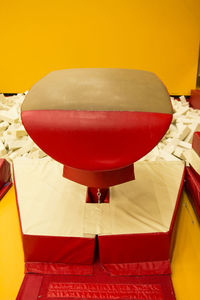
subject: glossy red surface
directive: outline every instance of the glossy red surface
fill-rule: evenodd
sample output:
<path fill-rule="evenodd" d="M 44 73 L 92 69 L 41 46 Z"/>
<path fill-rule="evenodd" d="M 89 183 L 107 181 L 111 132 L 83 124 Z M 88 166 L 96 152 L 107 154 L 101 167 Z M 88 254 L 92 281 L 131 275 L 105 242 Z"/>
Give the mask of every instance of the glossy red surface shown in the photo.
<path fill-rule="evenodd" d="M 200 109 L 200 90 L 196 90 L 198 89 L 194 90 L 191 90 L 191 94 L 189 102 L 190 102 L 190 106 L 195 109 Z"/>
<path fill-rule="evenodd" d="M 192 145 L 192 147 L 196 153 L 200 156 L 200 132 L 195 132 L 193 136 Z"/>
<path fill-rule="evenodd" d="M 103 266 L 96 262 L 94 265 L 94 270 L 92 275 L 55 275 L 27 274 L 26 273 L 22 286 L 18 295 L 17 300 L 32 300 L 67 299 L 65 300 L 74 299 L 96 299 L 98 300 L 103 299 L 107 300 L 111 299 L 152 300 L 175 300 L 175 297 L 172 284 L 171 279 L 169 274 L 163 275 L 139 276 L 123 276 L 117 275 L 113 276 L 108 273 Z"/>
<path fill-rule="evenodd" d="M 81 184 L 91 187 L 96 188 L 105 188 L 133 180 L 135 179 L 134 173 L 134 169 L 133 164 L 123 168 L 113 170 L 99 171 L 92 171 L 82 170 L 74 168 L 69 167 L 65 165 L 63 169 L 63 176 L 68 179 L 78 183 Z"/>
<path fill-rule="evenodd" d="M 100 171 L 118 169 L 129 165 L 136 161 L 150 151 L 160 140 L 168 129 L 172 118 L 172 114 L 142 112 L 106 111 L 64 111 L 60 110 L 56 111 L 41 110 L 39 111 L 26 111 L 22 112 L 22 121 L 28 133 L 38 146 L 51 157 L 65 165 L 75 168 L 86 170 Z"/>
<path fill-rule="evenodd" d="M 25 261 L 32 262 L 47 262 L 79 264 L 92 264 L 94 260 L 95 242 L 95 238 L 63 237 L 27 235 L 23 235 L 23 243 L 24 249 Z"/>
<path fill-rule="evenodd" d="M 10 164 L 4 159 L 0 159 L 0 188 L 2 188 L 5 184 L 9 182 L 11 175 L 10 168 Z"/>

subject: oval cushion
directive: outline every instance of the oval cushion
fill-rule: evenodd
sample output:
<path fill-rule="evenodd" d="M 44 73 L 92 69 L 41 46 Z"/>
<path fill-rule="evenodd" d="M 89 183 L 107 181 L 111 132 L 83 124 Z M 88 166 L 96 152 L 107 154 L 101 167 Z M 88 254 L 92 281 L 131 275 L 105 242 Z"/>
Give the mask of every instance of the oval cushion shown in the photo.
<path fill-rule="evenodd" d="M 172 117 L 172 110 L 168 93 L 165 87 L 155 74 L 146 71 L 123 69 L 71 69 L 52 72 L 37 82 L 28 93 L 22 106 L 22 121 L 29 134 L 40 148 L 56 160 L 71 167 L 86 170 L 112 170 L 129 165 L 148 153 L 161 139 L 169 127 Z"/>

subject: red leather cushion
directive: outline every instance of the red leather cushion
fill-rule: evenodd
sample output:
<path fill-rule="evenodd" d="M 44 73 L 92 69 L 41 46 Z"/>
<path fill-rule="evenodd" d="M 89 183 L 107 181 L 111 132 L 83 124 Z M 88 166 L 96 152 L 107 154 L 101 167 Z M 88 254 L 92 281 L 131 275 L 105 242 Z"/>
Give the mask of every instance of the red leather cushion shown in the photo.
<path fill-rule="evenodd" d="M 41 149 L 53 158 L 65 165 L 80 169 L 91 170 L 107 170 L 119 168 L 127 166 L 141 158 L 156 146 L 165 133 L 168 128 L 172 118 L 171 114 L 140 112 L 84 111 L 67 111 L 63 110 L 53 111 L 42 110 L 40 111 L 26 111 L 22 112 L 22 119 L 28 133 Z"/>

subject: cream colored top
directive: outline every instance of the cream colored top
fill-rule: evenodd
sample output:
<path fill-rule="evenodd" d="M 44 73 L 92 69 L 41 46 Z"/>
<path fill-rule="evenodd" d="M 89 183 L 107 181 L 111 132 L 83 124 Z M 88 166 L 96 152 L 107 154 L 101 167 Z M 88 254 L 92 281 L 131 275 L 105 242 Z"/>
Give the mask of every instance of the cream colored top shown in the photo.
<path fill-rule="evenodd" d="M 164 85 L 155 74 L 150 72 L 139 70 L 103 68 L 85 68 L 80 69 L 70 69 L 54 71 L 50 73 L 36 83 L 28 93 L 22 106 L 22 111 L 33 110 L 78 110 L 101 111 L 132 111 L 147 112 L 168 113 L 172 114 L 172 110 L 168 93 Z"/>
<path fill-rule="evenodd" d="M 184 162 L 139 162 L 135 163 L 135 168 L 136 180 L 110 188 L 110 203 L 100 204 L 93 204 L 85 203 L 86 195 L 86 187 L 68 180 L 62 177 L 63 166 L 55 161 L 50 161 L 35 159 L 19 158 L 14 161 L 14 168 L 19 207 L 23 233 L 33 235 L 65 236 L 84 237 L 91 237 L 96 235 L 142 233 L 163 232 L 168 231 L 170 226 L 184 169 Z"/>

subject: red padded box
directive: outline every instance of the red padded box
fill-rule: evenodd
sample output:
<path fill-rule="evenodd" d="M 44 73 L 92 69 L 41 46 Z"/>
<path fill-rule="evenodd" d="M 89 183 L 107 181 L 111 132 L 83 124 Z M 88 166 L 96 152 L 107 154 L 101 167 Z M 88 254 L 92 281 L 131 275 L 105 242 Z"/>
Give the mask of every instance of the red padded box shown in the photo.
<path fill-rule="evenodd" d="M 175 299 L 171 278 L 170 259 L 170 250 L 173 246 L 174 227 L 184 178 L 184 162 L 139 162 L 135 164 L 136 180 L 110 188 L 110 203 L 86 203 L 86 187 L 71 182 L 62 177 L 62 165 L 50 160 L 39 160 L 17 159 L 14 163 L 15 181 L 23 238 L 26 263 L 26 275 L 16 300 L 59 299 L 130 299 L 169 300 Z M 98 247 L 99 257 L 94 261 L 95 246 Z M 98 236 L 98 243 L 95 244 L 95 236 Z"/>
<path fill-rule="evenodd" d="M 195 132 L 193 136 L 192 145 L 192 147 L 196 153 L 200 156 L 200 132 Z"/>
<path fill-rule="evenodd" d="M 12 186 L 11 179 L 10 164 L 4 159 L 0 159 L 0 199 L 2 199 L 5 194 L 9 189 Z"/>
<path fill-rule="evenodd" d="M 16 159 L 14 162 L 14 168 L 15 186 L 22 233 L 25 258 L 25 262 L 34 262 L 80 264 L 92 264 L 94 260 L 95 242 L 95 234 L 84 233 L 84 209 L 85 203 L 84 192 L 87 188 L 80 186 L 80 190 L 83 189 L 82 193 L 76 189 L 79 185 L 63 178 L 62 175 L 62 165 L 52 161 L 24 159 Z M 32 265 L 29 264 L 29 270 Z"/>
<path fill-rule="evenodd" d="M 190 102 L 190 106 L 195 109 L 200 109 L 200 90 L 196 90 L 198 89 L 194 90 L 191 90 L 191 94 L 189 102 Z"/>
<path fill-rule="evenodd" d="M 112 274 L 139 275 L 165 274 L 170 272 L 170 267 L 171 249 L 173 244 L 175 221 L 179 204 L 184 181 L 184 164 L 181 162 L 144 162 L 144 164 L 136 163 L 135 168 L 136 180 L 111 189 L 111 209 L 108 219 L 111 224 L 110 229 L 112 234 L 103 233 L 98 236 L 100 261 Z M 115 199 L 117 194 L 122 197 Z"/>

